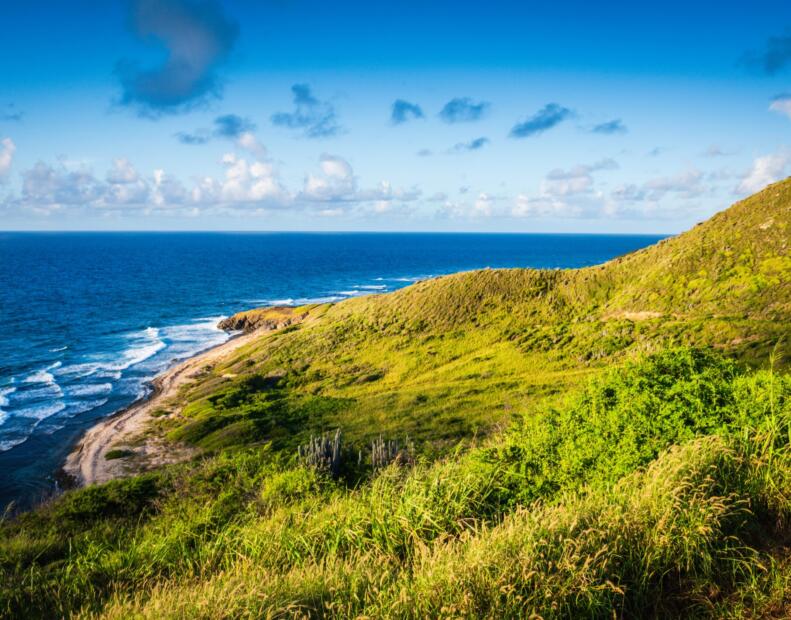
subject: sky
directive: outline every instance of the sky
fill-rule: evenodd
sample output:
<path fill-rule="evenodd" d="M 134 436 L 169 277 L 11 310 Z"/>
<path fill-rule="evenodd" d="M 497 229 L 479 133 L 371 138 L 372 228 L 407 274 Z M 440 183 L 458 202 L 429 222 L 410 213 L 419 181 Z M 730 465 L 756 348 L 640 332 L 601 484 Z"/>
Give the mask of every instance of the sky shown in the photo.
<path fill-rule="evenodd" d="M 34 0 L 0 3 L 0 230 L 235 230 L 536 232 L 673 234 L 681 231 L 791 173 L 791 4 L 787 0 L 623 2 L 424 2 L 317 2 L 305 0 Z"/>

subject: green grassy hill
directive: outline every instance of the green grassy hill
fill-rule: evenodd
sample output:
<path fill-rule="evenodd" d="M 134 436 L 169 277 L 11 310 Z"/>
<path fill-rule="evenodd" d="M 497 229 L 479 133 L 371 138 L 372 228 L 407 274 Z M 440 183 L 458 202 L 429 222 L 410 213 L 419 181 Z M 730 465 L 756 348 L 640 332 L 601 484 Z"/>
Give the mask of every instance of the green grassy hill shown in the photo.
<path fill-rule="evenodd" d="M 350 441 L 362 445 L 378 435 L 408 434 L 429 451 L 454 443 L 460 437 L 487 432 L 537 401 L 559 394 L 599 369 L 633 355 L 675 345 L 715 346 L 742 360 L 760 365 L 776 347 L 782 359 L 790 359 L 791 289 L 791 259 L 788 246 L 791 235 L 791 183 L 783 181 L 738 204 L 684 234 L 600 266 L 585 269 L 545 271 L 526 269 L 472 271 L 426 281 L 393 293 L 350 300 L 336 305 L 283 310 L 283 320 L 301 319 L 243 349 L 229 362 L 213 369 L 171 409 L 176 413 L 161 424 L 173 439 L 211 448 L 275 439 L 290 449 L 311 433 L 341 427 Z M 267 392 L 268 414 L 262 414 L 260 401 L 240 395 L 249 392 L 245 377 L 277 376 L 276 389 Z M 271 308 L 241 313 L 235 322 L 276 321 Z"/>
<path fill-rule="evenodd" d="M 784 181 L 734 206 L 684 234 L 597 267 L 578 270 L 484 270 L 425 281 L 394 293 L 296 309 L 250 311 L 231 320 L 237 326 L 275 326 L 188 385 L 161 413 L 150 432 L 203 449 L 194 460 L 120 481 L 67 493 L 48 505 L 0 524 L 0 616 L 17 617 L 454 617 L 632 617 L 783 618 L 791 614 L 791 378 L 785 370 L 791 321 L 791 181 Z M 334 453 L 310 452 L 329 466 L 318 468 L 297 453 L 314 435 L 341 428 L 343 440 Z M 400 446 L 369 446 L 379 436 Z"/>

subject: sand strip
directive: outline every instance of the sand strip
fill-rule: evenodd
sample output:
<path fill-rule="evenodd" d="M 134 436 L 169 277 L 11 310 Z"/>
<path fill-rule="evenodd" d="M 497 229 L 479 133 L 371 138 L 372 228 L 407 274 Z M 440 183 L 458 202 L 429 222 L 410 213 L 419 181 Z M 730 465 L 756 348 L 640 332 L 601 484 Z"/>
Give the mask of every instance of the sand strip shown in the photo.
<path fill-rule="evenodd" d="M 181 386 L 195 379 L 207 365 L 212 365 L 261 334 L 255 332 L 235 337 L 182 362 L 153 379 L 153 393 L 146 398 L 138 401 L 96 424 L 88 430 L 67 458 L 62 471 L 72 483 L 81 486 L 104 482 L 166 463 L 179 461 L 190 457 L 193 451 L 187 447 L 164 446 L 155 438 L 141 437 L 147 426 L 154 418 L 151 414 L 176 395 Z M 107 460 L 105 455 L 112 449 L 121 448 L 129 444 L 134 454 L 130 457 Z"/>

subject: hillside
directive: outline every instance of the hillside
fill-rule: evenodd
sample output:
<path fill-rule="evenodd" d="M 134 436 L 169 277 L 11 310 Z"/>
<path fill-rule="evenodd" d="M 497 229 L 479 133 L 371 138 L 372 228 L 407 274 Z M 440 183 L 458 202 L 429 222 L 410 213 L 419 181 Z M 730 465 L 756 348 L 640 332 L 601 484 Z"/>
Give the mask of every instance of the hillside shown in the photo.
<path fill-rule="evenodd" d="M 226 359 L 205 367 L 158 415 L 148 434 L 171 446 L 189 445 L 196 458 L 133 477 L 72 492 L 37 510 L 0 524 L 0 616 L 53 617 L 524 617 L 788 617 L 791 607 L 791 375 L 787 374 L 791 317 L 791 180 L 776 184 L 677 237 L 599 266 L 577 270 L 484 270 L 429 280 L 387 295 L 358 298 L 334 305 L 247 311 L 228 320 L 227 327 L 259 331 Z M 134 469 L 134 444 L 118 446 Z"/>
<path fill-rule="evenodd" d="M 563 391 L 599 369 L 632 355 L 678 344 L 716 347 L 744 361 L 761 365 L 774 349 L 781 360 L 790 360 L 791 290 L 791 259 L 788 252 L 791 221 L 791 181 L 772 186 L 677 237 L 600 266 L 577 270 L 482 270 L 425 281 L 393 293 L 350 300 L 338 304 L 291 309 L 247 311 L 228 320 L 241 326 L 259 322 L 288 325 L 284 330 L 267 335 L 210 371 L 173 406 L 174 415 L 163 417 L 161 427 L 173 439 L 212 448 L 271 439 L 286 427 L 289 432 L 275 444 L 293 448 L 312 433 L 342 427 L 348 440 L 362 444 L 381 434 L 406 434 L 433 450 L 507 421 L 511 412 Z M 224 394 L 245 391 L 243 376 L 278 376 L 270 423 L 241 405 L 228 406 Z"/>

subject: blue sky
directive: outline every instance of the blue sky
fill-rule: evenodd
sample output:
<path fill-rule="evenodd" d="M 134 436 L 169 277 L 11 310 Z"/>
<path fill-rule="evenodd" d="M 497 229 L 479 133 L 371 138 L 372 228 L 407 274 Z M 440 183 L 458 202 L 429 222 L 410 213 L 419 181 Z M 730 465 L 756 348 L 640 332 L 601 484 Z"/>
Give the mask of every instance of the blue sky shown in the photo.
<path fill-rule="evenodd" d="M 2 3 L 0 15 L 0 228 L 41 230 L 361 230 L 625 232 L 678 232 L 791 172 L 791 4 L 779 1 L 626 3 L 547 2 L 360 2 L 144 0 L 86 0 L 70 2 Z"/>

